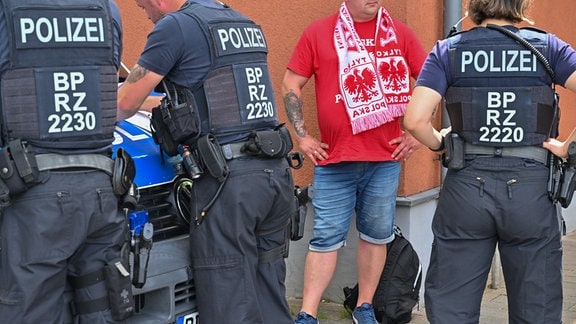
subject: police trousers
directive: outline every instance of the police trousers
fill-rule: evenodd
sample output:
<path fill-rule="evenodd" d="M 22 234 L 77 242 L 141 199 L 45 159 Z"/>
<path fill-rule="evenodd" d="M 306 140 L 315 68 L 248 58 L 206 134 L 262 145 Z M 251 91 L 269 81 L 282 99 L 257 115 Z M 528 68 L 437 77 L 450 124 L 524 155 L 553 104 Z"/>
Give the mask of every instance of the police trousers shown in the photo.
<path fill-rule="evenodd" d="M 215 203 L 208 211 L 200 225 L 196 227 L 192 221 L 190 237 L 193 271 L 200 321 L 204 323 L 220 323 L 224 324 L 247 323 L 257 324 L 278 323 L 287 324 L 293 322 L 285 295 L 285 285 L 286 267 L 282 247 L 288 249 L 289 239 L 288 223 L 291 213 L 297 212 L 291 171 L 286 159 L 273 159 L 250 157 L 243 157 L 228 161 L 230 175 Z M 216 179 L 205 173 L 193 186 L 193 206 L 196 216 L 214 196 L 220 183 Z M 263 259 L 263 255 L 271 251 L 281 252 L 270 255 Z"/>
<path fill-rule="evenodd" d="M 468 160 L 465 168 L 459 171 L 449 170 L 445 179 L 432 225 L 434 237 L 430 262 L 425 285 L 425 300 L 428 319 L 431 323 L 478 323 L 481 303 L 496 246 L 500 253 L 508 300 L 509 323 L 561 323 L 562 307 L 562 257 L 561 234 L 558 209 L 548 197 L 547 189 L 548 169 L 544 164 L 518 158 L 479 157 Z"/>
<path fill-rule="evenodd" d="M 12 204 L 1 211 L 0 222 L 0 322 L 24 324 L 31 323 L 62 323 L 70 321 L 65 295 L 68 276 L 81 276 L 103 268 L 106 262 L 120 257 L 121 246 L 125 239 L 126 228 L 124 217 L 118 207 L 118 201 L 112 190 L 110 176 L 103 171 L 84 171 L 64 172 L 46 171 L 41 173 L 42 183 L 17 196 L 12 198 Z M 107 296 L 105 281 L 101 283 L 77 290 L 73 294 L 78 302 L 93 300 Z M 109 310 L 80 315 L 73 320 L 77 323 L 113 323 Z"/>

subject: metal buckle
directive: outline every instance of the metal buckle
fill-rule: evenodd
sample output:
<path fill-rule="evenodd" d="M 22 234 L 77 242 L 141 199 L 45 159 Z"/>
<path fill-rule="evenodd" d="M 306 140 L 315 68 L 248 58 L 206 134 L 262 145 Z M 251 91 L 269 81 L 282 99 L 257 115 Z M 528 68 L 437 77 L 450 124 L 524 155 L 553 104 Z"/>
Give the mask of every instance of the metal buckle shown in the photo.
<path fill-rule="evenodd" d="M 496 157 L 502 157 L 503 152 L 503 148 L 499 147 L 495 147 L 494 150 L 493 155 Z"/>
<path fill-rule="evenodd" d="M 226 144 L 221 146 L 223 154 L 226 160 L 230 160 L 233 159 L 233 152 L 232 148 L 230 144 Z"/>

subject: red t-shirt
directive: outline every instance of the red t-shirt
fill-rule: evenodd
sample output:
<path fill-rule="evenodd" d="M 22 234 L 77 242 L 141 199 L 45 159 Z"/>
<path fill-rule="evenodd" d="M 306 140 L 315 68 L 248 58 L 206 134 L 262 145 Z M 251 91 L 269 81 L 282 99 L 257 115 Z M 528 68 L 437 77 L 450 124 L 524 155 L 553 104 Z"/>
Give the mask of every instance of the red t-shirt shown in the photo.
<path fill-rule="evenodd" d="M 334 43 L 334 31 L 337 20 L 337 14 L 335 14 L 315 22 L 306 28 L 295 48 L 287 68 L 299 75 L 309 78 L 314 74 L 318 120 L 321 137 L 321 141 L 329 145 L 327 160 L 319 161 L 319 165 L 323 165 L 347 161 L 384 161 L 391 160 L 391 153 L 395 150 L 395 146 L 388 144 L 390 140 L 401 135 L 401 125 L 398 119 L 373 129 L 353 135 L 350 123 L 340 92 L 339 79 L 339 61 Z M 407 62 L 412 77 L 417 78 L 427 54 L 411 29 L 401 22 L 394 19 L 394 23 L 399 46 Z M 359 36 L 367 47 L 368 51 L 374 53 L 374 40 L 377 18 L 367 22 L 355 23 L 355 28 Z"/>

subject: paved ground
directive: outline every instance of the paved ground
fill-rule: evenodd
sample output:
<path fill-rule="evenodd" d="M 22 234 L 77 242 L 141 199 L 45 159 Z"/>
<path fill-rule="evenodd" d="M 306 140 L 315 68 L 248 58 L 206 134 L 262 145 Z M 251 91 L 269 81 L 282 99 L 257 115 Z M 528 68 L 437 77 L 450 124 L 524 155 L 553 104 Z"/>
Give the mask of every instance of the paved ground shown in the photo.
<path fill-rule="evenodd" d="M 563 318 L 564 324 L 576 324 L 576 230 L 566 236 L 563 240 L 564 257 L 563 261 L 564 299 L 564 305 Z M 507 317 L 507 306 L 506 291 L 501 280 L 491 280 L 484 294 L 480 320 L 480 324 L 504 324 L 508 322 Z M 335 324 L 352 323 L 351 317 L 343 307 L 341 301 L 327 302 L 322 303 L 320 308 L 319 317 L 321 324 Z M 417 324 L 424 324 L 428 323 L 425 314 L 424 307 L 414 309 L 412 323 Z M 292 298 L 288 300 L 294 314 L 300 310 L 301 300 Z M 492 283 L 497 285 L 496 290 L 491 287 Z"/>

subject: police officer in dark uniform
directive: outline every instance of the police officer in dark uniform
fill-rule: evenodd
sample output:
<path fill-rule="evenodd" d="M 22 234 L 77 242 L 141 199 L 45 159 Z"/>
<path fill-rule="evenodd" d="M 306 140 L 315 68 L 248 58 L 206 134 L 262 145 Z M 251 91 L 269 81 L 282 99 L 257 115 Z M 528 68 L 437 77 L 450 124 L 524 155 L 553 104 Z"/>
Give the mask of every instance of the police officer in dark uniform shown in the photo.
<path fill-rule="evenodd" d="M 78 322 L 106 323 L 125 318 L 133 312 L 127 255 L 121 251 L 126 239 L 126 224 L 111 179 L 115 164 L 111 158 L 116 112 L 117 74 L 122 48 L 122 29 L 119 11 L 115 3 L 108 0 L 1 0 L 0 5 L 0 39 L 4 40 L 0 52 L 1 88 L 1 108 L 0 195 L 1 203 L 0 226 L 0 321 L 4 323 L 63 323 L 69 312 L 65 300 L 65 289 L 72 291 L 74 298 L 73 308 Z M 108 286 L 117 287 L 123 291 L 109 292 Z"/>
<path fill-rule="evenodd" d="M 496 245 L 499 249 L 507 291 L 510 323 L 560 323 L 562 314 L 562 256 L 560 218 L 553 192 L 549 192 L 551 155 L 546 148 L 566 158 L 567 143 L 551 139 L 557 135 L 558 109 L 552 85 L 560 85 L 576 92 L 576 53 L 572 47 L 555 36 L 533 28 L 518 28 L 514 25 L 526 20 L 524 13 L 532 1 L 526 0 L 501 1 L 469 0 L 468 11 L 477 27 L 438 42 L 430 54 L 419 77 L 404 120 L 407 130 L 433 151 L 444 153 L 444 162 L 448 169 L 432 225 L 434 239 L 425 288 L 425 300 L 428 319 L 431 323 L 478 323 L 482 298 Z M 451 123 L 451 133 L 435 130 L 432 125 L 433 116 L 443 96 Z"/>
<path fill-rule="evenodd" d="M 142 54 L 119 91 L 118 118 L 127 118 L 134 114 L 156 86 L 166 94 L 160 106 L 152 110 L 152 121 L 158 142 L 171 161 L 180 156 L 187 176 L 194 179 L 191 196 L 191 244 L 193 272 L 201 321 L 208 323 L 292 323 L 285 295 L 285 258 L 289 241 L 289 217 L 297 212 L 292 177 L 286 154 L 291 148 L 290 136 L 279 123 L 276 104 L 267 64 L 267 43 L 260 26 L 223 4 L 209 0 L 166 0 L 161 7 L 156 2 L 135 0 L 155 24 Z"/>

